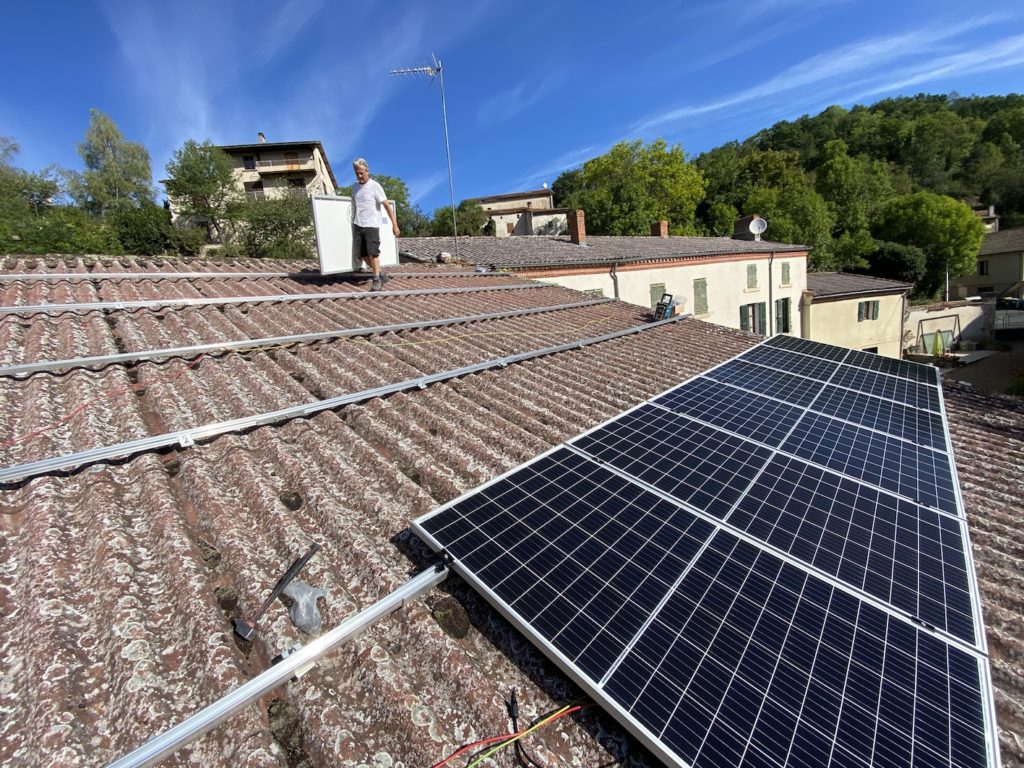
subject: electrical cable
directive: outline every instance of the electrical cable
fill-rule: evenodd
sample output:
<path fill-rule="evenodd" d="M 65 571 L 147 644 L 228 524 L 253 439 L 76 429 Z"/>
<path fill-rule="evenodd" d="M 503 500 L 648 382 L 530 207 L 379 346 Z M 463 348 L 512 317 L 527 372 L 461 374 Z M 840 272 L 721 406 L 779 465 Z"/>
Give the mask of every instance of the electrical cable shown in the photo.
<path fill-rule="evenodd" d="M 589 705 L 566 705 L 566 706 L 520 732 L 512 735 L 503 742 L 492 748 L 468 765 L 467 768 L 474 768 L 495 753 L 516 742 L 530 733 L 550 723 L 575 712 L 579 711 Z"/>

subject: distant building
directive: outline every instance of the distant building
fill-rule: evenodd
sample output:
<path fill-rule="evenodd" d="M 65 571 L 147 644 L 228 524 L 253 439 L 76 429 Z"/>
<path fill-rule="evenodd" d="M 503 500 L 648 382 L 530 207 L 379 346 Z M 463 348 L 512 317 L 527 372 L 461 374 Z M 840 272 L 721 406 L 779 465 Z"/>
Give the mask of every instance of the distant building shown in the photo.
<path fill-rule="evenodd" d="M 1000 295 L 1005 293 L 1020 297 L 1020 285 L 1024 278 L 1024 226 L 986 234 L 977 259 L 977 268 L 973 274 L 951 279 L 951 298 L 962 298 L 973 295 Z"/>
<path fill-rule="evenodd" d="M 224 145 L 217 147 L 235 159 L 235 173 L 240 189 L 252 198 L 257 199 L 282 197 L 290 193 L 313 194 L 333 194 L 338 186 L 326 154 L 319 141 L 267 142 L 261 132 L 256 144 Z"/>
<path fill-rule="evenodd" d="M 470 200 L 481 206 L 494 224 L 494 235 L 500 237 L 539 235 L 561 235 L 567 231 L 567 215 L 571 210 L 555 208 L 553 204 L 553 193 L 549 188 L 544 189 L 476 198 Z"/>
<path fill-rule="evenodd" d="M 586 236 L 583 211 L 575 211 L 568 216 L 569 236 L 542 236 L 505 238 L 469 237 L 459 239 L 459 257 L 477 266 L 506 269 L 527 277 L 568 287 L 595 296 L 609 297 L 652 309 L 666 292 L 674 297 L 679 312 L 691 312 L 699 319 L 764 335 L 783 333 L 800 334 L 800 298 L 806 286 L 808 246 L 724 237 L 668 237 L 668 221 L 653 222 L 651 236 Z M 451 237 L 414 238 L 399 239 L 400 254 L 432 262 L 440 252 L 456 253 Z"/>
<path fill-rule="evenodd" d="M 828 272 L 808 274 L 803 298 L 801 337 L 812 340 L 871 352 L 900 359 L 904 345 L 906 296 L 913 286 L 904 282 L 854 274 Z"/>

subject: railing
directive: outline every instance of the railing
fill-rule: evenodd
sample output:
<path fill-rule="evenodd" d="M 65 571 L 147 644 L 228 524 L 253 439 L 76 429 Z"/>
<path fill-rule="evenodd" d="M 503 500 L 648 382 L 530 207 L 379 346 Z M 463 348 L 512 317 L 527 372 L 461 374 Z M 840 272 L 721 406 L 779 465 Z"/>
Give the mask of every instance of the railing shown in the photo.
<path fill-rule="evenodd" d="M 255 161 L 255 166 L 256 170 L 272 170 L 291 171 L 304 170 L 313 167 L 313 157 L 301 158 L 266 160 Z"/>
<path fill-rule="evenodd" d="M 1020 329 L 1024 328 L 1024 311 L 1016 310 L 998 310 L 995 312 L 994 325 L 994 330 Z"/>
<path fill-rule="evenodd" d="M 247 190 L 246 194 L 250 199 L 257 200 L 261 200 L 265 199 L 266 195 L 264 190 Z"/>

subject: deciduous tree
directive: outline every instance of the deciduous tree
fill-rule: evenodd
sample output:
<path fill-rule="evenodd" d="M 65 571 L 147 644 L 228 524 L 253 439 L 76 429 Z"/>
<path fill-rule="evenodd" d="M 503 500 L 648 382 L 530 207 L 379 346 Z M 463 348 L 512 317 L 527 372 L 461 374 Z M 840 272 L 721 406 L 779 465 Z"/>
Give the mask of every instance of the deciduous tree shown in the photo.
<path fill-rule="evenodd" d="M 189 139 L 174 154 L 166 166 L 168 177 L 164 185 L 174 205 L 182 215 L 199 217 L 207 221 L 213 231 L 209 233 L 219 238 L 222 233 L 222 226 L 231 204 L 239 200 L 240 196 L 234 173 L 234 159 L 208 141 L 201 144 Z"/>
<path fill-rule="evenodd" d="M 470 200 L 463 200 L 457 207 L 458 236 L 483 236 L 483 229 L 488 220 L 488 216 L 480 205 Z M 451 236 L 454 230 L 452 219 L 451 206 L 441 206 L 434 211 L 430 234 L 437 236 Z"/>
<path fill-rule="evenodd" d="M 78 204 L 88 211 L 100 216 L 138 206 L 153 200 L 152 177 L 148 152 L 141 144 L 127 141 L 115 123 L 108 116 L 96 109 L 92 109 L 90 123 L 83 142 L 77 147 L 86 169 L 80 174 L 72 174 L 69 179 L 72 194 Z"/>
<path fill-rule="evenodd" d="M 923 191 L 893 198 L 881 210 L 871 232 L 880 240 L 916 246 L 925 253 L 925 272 L 916 285 L 916 293 L 922 296 L 933 296 L 943 284 L 947 270 L 951 277 L 968 274 L 976 268 L 976 260 L 984 235 L 984 225 L 966 204 L 945 196 Z"/>

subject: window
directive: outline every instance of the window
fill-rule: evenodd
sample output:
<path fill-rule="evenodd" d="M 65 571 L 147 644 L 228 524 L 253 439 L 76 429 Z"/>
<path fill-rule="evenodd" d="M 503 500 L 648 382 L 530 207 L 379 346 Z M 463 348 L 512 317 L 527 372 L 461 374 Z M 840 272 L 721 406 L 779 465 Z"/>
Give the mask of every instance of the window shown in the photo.
<path fill-rule="evenodd" d="M 788 262 L 781 264 L 781 285 L 787 286 L 791 284 L 791 266 Z"/>
<path fill-rule="evenodd" d="M 777 333 L 789 333 L 791 330 L 791 298 L 783 298 L 775 301 L 775 326 L 774 331 Z"/>
<path fill-rule="evenodd" d="M 656 284 L 650 284 L 650 306 L 653 311 L 666 292 L 666 286 L 662 283 L 658 283 Z"/>
<path fill-rule="evenodd" d="M 305 189 L 305 180 L 302 178 L 293 178 L 288 178 L 288 185 L 292 188 Z"/>
<path fill-rule="evenodd" d="M 706 278 L 693 279 L 694 311 L 695 315 L 708 315 L 707 281 Z"/>
<path fill-rule="evenodd" d="M 242 159 L 244 169 L 249 170 L 253 170 L 256 168 L 255 159 L 253 155 L 243 155 Z"/>
<path fill-rule="evenodd" d="M 869 320 L 877 320 L 879 317 L 879 300 L 872 301 L 863 301 L 858 303 L 858 322 Z"/>
<path fill-rule="evenodd" d="M 758 334 L 764 335 L 766 331 L 766 302 L 761 302 L 744 305 L 740 307 L 740 329 Z"/>
<path fill-rule="evenodd" d="M 604 296 L 604 290 L 601 288 L 597 288 L 595 289 L 587 289 L 582 291 L 582 293 L 589 296 L 603 298 Z"/>
<path fill-rule="evenodd" d="M 264 199 L 263 182 L 260 180 L 252 182 L 244 182 L 244 188 L 247 196 L 253 199 Z"/>
<path fill-rule="evenodd" d="M 978 265 L 978 276 L 987 276 L 989 273 L 989 260 L 979 260 Z"/>
<path fill-rule="evenodd" d="M 758 287 L 757 278 L 757 264 L 747 265 L 747 289 L 755 289 Z"/>

